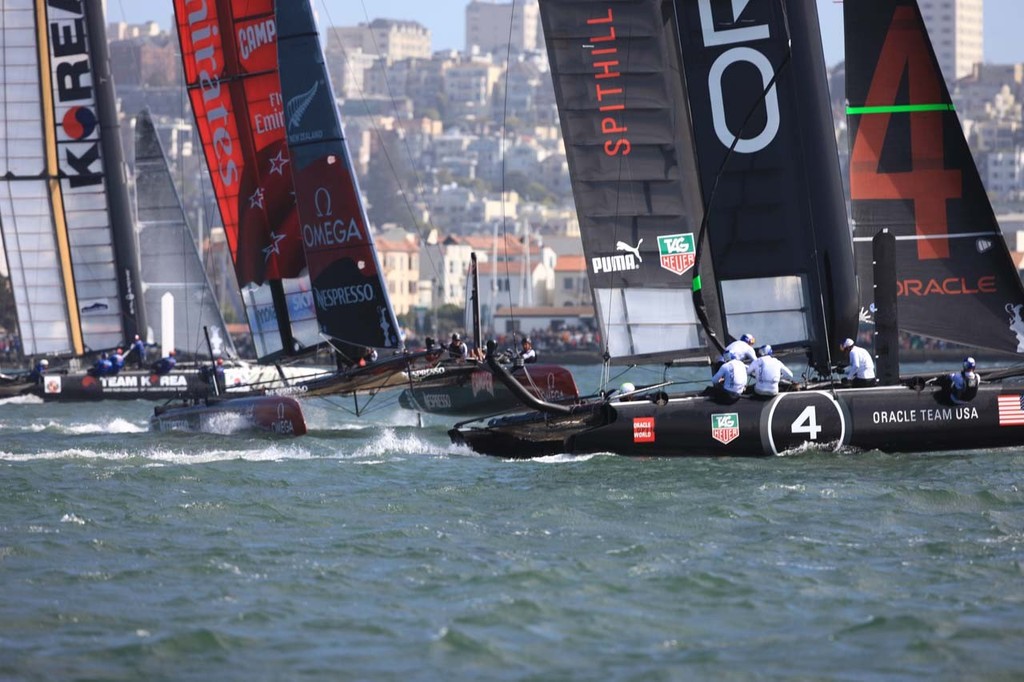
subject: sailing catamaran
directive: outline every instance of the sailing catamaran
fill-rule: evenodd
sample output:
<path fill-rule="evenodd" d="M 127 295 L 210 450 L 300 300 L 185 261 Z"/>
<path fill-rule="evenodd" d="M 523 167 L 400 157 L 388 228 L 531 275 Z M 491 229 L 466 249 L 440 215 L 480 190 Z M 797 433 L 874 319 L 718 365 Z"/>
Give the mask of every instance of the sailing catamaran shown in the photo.
<path fill-rule="evenodd" d="M 507 411 L 520 405 L 518 394 L 511 391 L 497 379 L 487 363 L 482 361 L 483 348 L 480 343 L 483 336 L 480 317 L 479 277 L 476 253 L 472 253 L 467 277 L 466 316 L 467 342 L 474 345 L 468 358 L 446 358 L 430 371 L 436 373 L 436 378 L 404 388 L 399 397 L 399 406 L 422 413 L 452 416 L 484 415 Z M 522 362 L 518 353 L 513 350 L 501 361 L 512 364 L 511 373 L 513 378 L 535 397 L 551 402 L 576 401 L 579 397 L 579 391 L 571 372 L 564 367 L 545 363 L 529 364 Z"/>
<path fill-rule="evenodd" d="M 510 457 L 597 452 L 644 456 L 771 455 L 797 448 L 833 449 L 846 446 L 901 451 L 944 450 L 1012 445 L 1024 442 L 1024 389 L 989 373 L 975 398 L 961 405 L 924 377 L 899 378 L 897 331 L 900 327 L 983 348 L 1022 352 L 1024 296 L 957 121 L 915 0 L 862 0 L 845 8 L 853 212 L 862 303 L 876 321 L 882 382 L 875 388 L 847 388 L 830 379 L 838 340 L 854 334 L 858 300 L 827 97 L 814 0 L 768 0 L 740 4 L 708 0 L 582 3 L 563 0 L 540 1 L 582 231 L 601 233 L 584 241 L 601 324 L 613 358 L 673 360 L 702 345 L 709 360 L 717 357 L 731 330 L 753 331 L 776 347 L 801 348 L 822 379 L 767 400 L 747 396 L 728 406 L 696 394 L 669 394 L 663 389 L 566 407 L 533 401 L 536 412 L 456 425 L 450 437 L 480 452 Z M 660 287 L 667 270 L 678 278 L 691 270 L 692 305 L 678 282 Z M 640 247 L 643 260 L 612 252 L 618 240 Z M 689 349 L 668 347 L 665 341 L 690 340 Z M 879 244 L 873 257 L 866 249 L 871 240 Z"/>
<path fill-rule="evenodd" d="M 57 3 L 40 0 L 11 0 L 0 7 L 0 57 L 5 78 L 0 94 L 0 231 L 14 292 L 19 335 L 25 357 L 68 359 L 73 370 L 58 370 L 53 362 L 43 384 L 10 382 L 4 392 L 33 392 L 48 400 L 90 400 L 110 398 L 168 398 L 201 390 L 194 369 L 157 377 L 147 370 L 124 370 L 115 376 L 97 377 L 74 368 L 103 351 L 124 347 L 137 335 L 147 339 L 151 319 L 147 308 L 124 166 L 102 14 L 99 3 Z"/>
<path fill-rule="evenodd" d="M 404 347 L 360 198 L 310 8 L 305 2 L 281 3 L 271 2 L 175 0 L 175 11 L 188 89 L 260 362 L 270 363 L 329 347 L 338 361 L 338 371 L 317 377 L 292 381 L 276 392 L 302 396 L 372 394 L 384 388 L 409 384 L 410 373 L 430 367 L 440 359 L 441 351 L 407 353 Z M 373 363 L 360 362 L 370 349 L 380 349 L 384 357 Z"/>

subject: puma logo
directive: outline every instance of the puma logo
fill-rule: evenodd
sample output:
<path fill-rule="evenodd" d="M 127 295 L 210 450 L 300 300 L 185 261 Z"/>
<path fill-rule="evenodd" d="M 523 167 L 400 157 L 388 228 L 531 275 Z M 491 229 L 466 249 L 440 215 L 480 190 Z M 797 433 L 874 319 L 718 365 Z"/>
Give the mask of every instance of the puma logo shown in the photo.
<path fill-rule="evenodd" d="M 644 240 L 642 237 L 634 248 L 625 242 L 619 240 L 616 244 L 616 251 L 624 251 L 633 254 L 641 264 L 643 261 L 639 251 L 640 247 Z"/>

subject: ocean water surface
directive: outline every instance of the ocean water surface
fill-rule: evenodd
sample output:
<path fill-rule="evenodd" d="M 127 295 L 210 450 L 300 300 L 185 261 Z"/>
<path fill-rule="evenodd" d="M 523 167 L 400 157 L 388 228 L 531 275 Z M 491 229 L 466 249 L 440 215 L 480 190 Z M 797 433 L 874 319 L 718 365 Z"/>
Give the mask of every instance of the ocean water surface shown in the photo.
<path fill-rule="evenodd" d="M 1015 680 L 1024 677 L 1024 449 L 916 455 L 803 452 L 772 459 L 631 459 L 608 455 L 509 461 L 479 456 L 449 443 L 446 420 L 418 417 L 379 397 L 364 416 L 353 416 L 342 399 L 306 403 L 311 435 L 294 440 L 231 432 L 215 435 L 150 434 L 145 425 L 152 403 L 45 404 L 21 398 L 0 402 L 0 680 L 768 680 Z M 596 369 L 574 368 L 584 389 L 596 388 Z"/>

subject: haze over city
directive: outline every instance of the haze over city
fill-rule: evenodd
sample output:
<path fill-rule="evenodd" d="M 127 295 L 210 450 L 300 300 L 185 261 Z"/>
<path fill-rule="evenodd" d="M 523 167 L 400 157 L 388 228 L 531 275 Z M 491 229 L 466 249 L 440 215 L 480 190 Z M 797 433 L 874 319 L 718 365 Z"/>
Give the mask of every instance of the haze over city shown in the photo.
<path fill-rule="evenodd" d="M 415 20 L 430 29 L 434 49 L 463 49 L 465 41 L 465 10 L 468 0 L 434 0 L 430 3 L 419 0 L 375 0 L 371 3 L 346 0 L 314 0 L 322 27 L 368 23 L 376 18 Z M 1024 61 L 1024 49 L 1019 39 L 1019 31 L 1024 14 L 1021 0 L 984 0 L 984 54 L 986 62 L 1007 63 Z M 131 3 L 118 0 L 108 3 L 108 20 L 132 23 L 155 21 L 165 29 L 170 27 L 172 10 L 170 1 Z M 818 0 L 818 5 L 826 62 L 831 65 L 843 60 L 842 3 L 835 0 Z"/>

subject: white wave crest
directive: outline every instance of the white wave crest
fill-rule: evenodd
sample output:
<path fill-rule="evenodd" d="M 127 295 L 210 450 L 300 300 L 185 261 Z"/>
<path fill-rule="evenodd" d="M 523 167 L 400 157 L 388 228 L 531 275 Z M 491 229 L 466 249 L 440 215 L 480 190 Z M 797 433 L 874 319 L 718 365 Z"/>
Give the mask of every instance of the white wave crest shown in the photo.
<path fill-rule="evenodd" d="M 31 453 L 15 453 L 0 451 L 0 460 L 16 462 L 68 459 L 92 459 L 119 462 L 138 459 L 145 466 L 192 465 L 234 460 L 242 460 L 255 462 L 312 459 L 313 455 L 307 449 L 293 445 L 275 445 L 263 448 L 248 450 L 232 450 L 224 449 L 200 451 L 178 451 L 167 449 L 155 450 L 145 450 L 137 452 L 115 451 L 106 452 L 87 449 L 72 449 Z"/>
<path fill-rule="evenodd" d="M 589 461 L 591 459 L 598 456 L 615 456 L 608 453 L 594 454 L 596 453 L 574 455 L 574 454 L 561 453 L 556 455 L 542 456 L 532 458 L 528 461 L 538 462 L 548 464 L 555 464 L 581 462 Z"/>
<path fill-rule="evenodd" d="M 399 435 L 392 429 L 386 428 L 374 439 L 350 455 L 351 457 L 363 459 L 368 458 L 375 458 L 379 462 L 381 457 L 399 455 L 441 455 L 454 454 L 451 448 L 442 448 L 414 434 Z"/>
<path fill-rule="evenodd" d="M 73 434 L 84 434 L 107 433 L 115 434 L 132 433 L 142 433 L 148 431 L 147 427 L 134 423 L 122 418 L 118 417 L 105 424 L 94 424 L 90 423 L 77 425 L 67 425 L 55 424 L 56 428 L 66 431 Z"/>
<path fill-rule="evenodd" d="M 40 397 L 33 395 L 22 395 L 1 399 L 0 400 L 0 405 L 30 405 L 43 404 L 44 401 Z"/>

